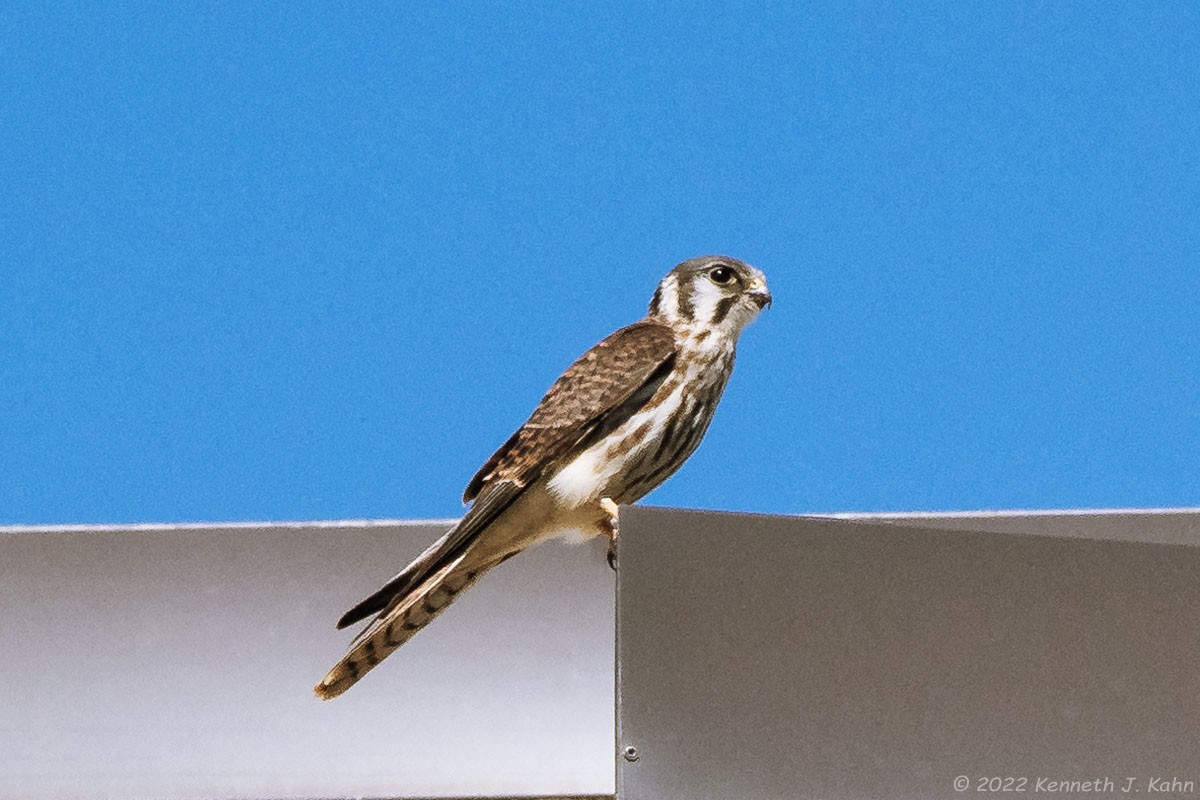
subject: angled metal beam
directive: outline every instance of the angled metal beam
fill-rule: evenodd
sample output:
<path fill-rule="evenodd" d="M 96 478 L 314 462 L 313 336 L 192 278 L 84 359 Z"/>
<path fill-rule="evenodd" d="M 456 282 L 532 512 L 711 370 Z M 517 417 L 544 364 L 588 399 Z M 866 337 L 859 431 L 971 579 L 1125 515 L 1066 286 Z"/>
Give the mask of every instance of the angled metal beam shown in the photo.
<path fill-rule="evenodd" d="M 618 797 L 624 800 L 751 798 L 948 798 L 1007 790 L 1063 794 L 1070 781 L 1110 777 L 1113 789 L 1150 794 L 1170 775 L 1200 787 L 1200 668 L 1200 515 L 1195 512 L 871 516 L 846 519 L 756 516 L 630 508 L 622 514 L 618 586 Z M 1096 792 L 1077 787 L 1072 797 Z"/>

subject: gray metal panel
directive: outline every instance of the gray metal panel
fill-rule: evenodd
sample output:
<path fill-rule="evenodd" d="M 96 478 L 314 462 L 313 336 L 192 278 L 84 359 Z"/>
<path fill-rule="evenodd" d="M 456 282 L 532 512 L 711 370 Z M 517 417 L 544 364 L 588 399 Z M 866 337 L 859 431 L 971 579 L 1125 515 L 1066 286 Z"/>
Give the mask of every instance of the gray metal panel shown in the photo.
<path fill-rule="evenodd" d="M 1166 539 L 1200 544 L 1195 515 L 1132 515 L 1121 521 L 1072 515 L 1069 535 L 1048 520 L 1005 521 L 1006 533 L 987 532 L 983 516 L 952 523 L 976 531 L 934 530 L 909 517 L 894 525 L 879 521 L 788 518 L 631 508 L 623 511 L 618 588 L 618 748 L 637 747 L 637 761 L 618 760 L 618 795 L 622 800 L 818 798 L 960 798 L 953 781 L 965 775 L 973 796 L 981 778 L 1025 778 L 1025 795 L 1037 794 L 1037 779 L 1085 780 L 1111 776 L 1117 795 L 1128 777 L 1147 795 L 1152 777 L 1175 776 L 1200 783 L 1200 547 L 1151 543 Z"/>
<path fill-rule="evenodd" d="M 1200 508 L 1178 508 L 1170 509 L 1039 510 L 1035 511 L 913 512 L 894 514 L 836 514 L 829 517 L 864 522 L 880 522 L 924 528 L 999 533 L 1018 533 L 1075 538 L 1101 539 L 1168 544 L 1195 544 L 1200 542 Z"/>
<path fill-rule="evenodd" d="M 0 531 L 0 798 L 442 797 L 488 795 L 611 794 L 613 785 L 613 574 L 604 561 L 603 550 L 546 545 L 502 566 L 345 696 L 322 704 L 309 689 L 344 651 L 351 634 L 332 628 L 339 614 L 390 576 L 444 529 L 444 525 L 323 524 L 210 526 L 178 528 Z"/>

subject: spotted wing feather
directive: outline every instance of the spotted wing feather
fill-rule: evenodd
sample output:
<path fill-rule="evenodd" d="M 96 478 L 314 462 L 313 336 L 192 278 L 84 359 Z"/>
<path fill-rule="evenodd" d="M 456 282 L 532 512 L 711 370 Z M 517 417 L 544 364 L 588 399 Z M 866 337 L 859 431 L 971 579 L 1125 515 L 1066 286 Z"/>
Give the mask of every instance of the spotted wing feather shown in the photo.
<path fill-rule="evenodd" d="M 676 353 L 675 338 L 667 326 L 644 320 L 616 331 L 579 358 L 549 389 L 529 419 L 493 454 L 468 484 L 463 502 L 474 502 L 468 512 L 452 529 L 385 585 L 344 614 L 336 626 L 340 629 L 376 614 L 385 614 L 426 578 L 454 558 L 537 478 L 547 466 L 586 447 L 622 423 L 647 402 L 672 368 Z"/>
<path fill-rule="evenodd" d="M 616 331 L 579 358 L 549 389 L 529 419 L 489 459 L 471 480 L 464 494 L 464 502 L 472 501 L 492 480 L 512 480 L 526 486 L 549 464 L 579 450 L 581 444 L 592 441 L 623 422 L 650 398 L 669 372 L 675 360 L 676 346 L 673 332 L 663 324 L 644 320 Z"/>

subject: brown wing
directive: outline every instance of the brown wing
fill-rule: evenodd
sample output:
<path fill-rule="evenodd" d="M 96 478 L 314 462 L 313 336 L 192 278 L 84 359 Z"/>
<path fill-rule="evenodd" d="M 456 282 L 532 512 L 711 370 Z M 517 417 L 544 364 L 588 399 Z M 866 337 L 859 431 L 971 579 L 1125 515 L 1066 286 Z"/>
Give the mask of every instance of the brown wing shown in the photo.
<path fill-rule="evenodd" d="M 449 531 L 383 587 L 348 611 L 338 622 L 338 629 L 388 609 L 421 581 L 457 555 L 534 481 L 548 465 L 583 449 L 625 421 L 651 398 L 674 365 L 676 350 L 673 334 L 667 326 L 644 320 L 616 331 L 579 358 L 549 389 L 529 419 L 492 455 L 470 482 L 464 494 L 464 502 L 475 500 L 465 516 Z"/>
<path fill-rule="evenodd" d="M 522 486 L 528 485 L 546 465 L 596 439 L 626 420 L 651 397 L 673 366 L 676 350 L 674 337 L 669 328 L 659 323 L 644 320 L 617 331 L 596 345 L 571 365 L 546 393 L 529 419 L 488 460 L 472 479 L 464 492 L 464 503 L 473 500 L 486 485 L 494 481 L 512 480 Z"/>

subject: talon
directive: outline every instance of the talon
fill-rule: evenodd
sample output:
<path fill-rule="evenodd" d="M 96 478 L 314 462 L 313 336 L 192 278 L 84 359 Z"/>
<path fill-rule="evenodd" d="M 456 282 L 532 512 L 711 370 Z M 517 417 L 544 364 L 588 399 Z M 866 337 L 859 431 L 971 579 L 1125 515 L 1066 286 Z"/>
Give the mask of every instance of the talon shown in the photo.
<path fill-rule="evenodd" d="M 603 497 L 599 502 L 602 509 L 609 517 L 600 524 L 610 540 L 606 558 L 610 567 L 615 571 L 617 554 L 616 550 L 619 531 L 619 507 L 611 498 Z"/>

